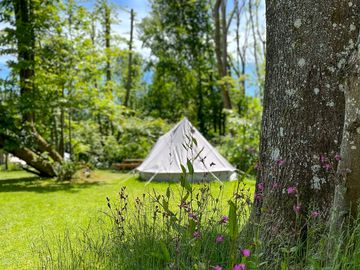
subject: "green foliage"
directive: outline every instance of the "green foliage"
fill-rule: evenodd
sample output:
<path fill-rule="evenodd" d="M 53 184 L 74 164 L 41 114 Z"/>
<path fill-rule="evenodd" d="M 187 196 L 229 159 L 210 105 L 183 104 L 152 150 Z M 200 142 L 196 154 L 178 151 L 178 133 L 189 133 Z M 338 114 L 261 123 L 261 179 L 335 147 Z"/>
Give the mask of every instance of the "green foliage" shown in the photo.
<path fill-rule="evenodd" d="M 79 122 L 74 129 L 74 153 L 78 160 L 83 160 L 92 164 L 98 167 L 108 167 L 114 162 L 119 162 L 124 159 L 139 158 L 145 158 L 153 145 L 162 134 L 169 129 L 169 127 L 164 120 L 147 118 L 148 119 L 143 119 L 133 116 L 128 116 L 117 121 L 118 125 L 114 127 L 113 132 L 109 134 L 102 134 L 99 128 L 99 125 L 90 121 Z"/>
<path fill-rule="evenodd" d="M 71 180 L 73 176 L 76 172 L 77 168 L 75 163 L 69 161 L 65 161 L 61 164 L 55 164 L 54 169 L 55 167 L 57 178 L 57 180 L 62 181 Z"/>
<path fill-rule="evenodd" d="M 226 157 L 229 161 L 239 169 L 243 171 L 253 173 L 255 164 L 256 164 L 258 157 L 258 151 L 260 136 L 260 130 L 262 106 L 257 98 L 247 97 L 242 101 L 242 111 L 238 113 L 229 111 L 227 115 L 227 126 L 229 130 L 229 134 L 225 136 L 215 138 L 214 140 L 218 146 L 220 153 Z"/>
<path fill-rule="evenodd" d="M 141 36 L 144 46 L 150 49 L 154 58 L 150 60 L 149 67 L 154 73 L 152 83 L 144 95 L 142 105 L 145 112 L 155 117 L 164 117 L 173 121 L 178 120 L 180 116 L 185 114 L 192 120 L 197 120 L 200 131 L 206 135 L 221 112 L 221 97 L 216 82 L 215 65 L 213 57 L 213 44 L 209 41 L 213 35 L 211 23 L 210 7 L 207 2 L 198 0 L 178 2 L 161 0 L 152 0 L 151 5 L 152 11 L 142 22 L 140 26 Z"/>

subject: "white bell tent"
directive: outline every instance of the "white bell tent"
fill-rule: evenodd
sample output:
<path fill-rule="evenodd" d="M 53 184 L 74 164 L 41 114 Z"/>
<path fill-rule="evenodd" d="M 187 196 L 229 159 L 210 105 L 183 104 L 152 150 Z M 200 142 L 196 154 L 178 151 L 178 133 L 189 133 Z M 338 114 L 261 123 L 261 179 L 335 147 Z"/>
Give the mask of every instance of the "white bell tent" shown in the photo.
<path fill-rule="evenodd" d="M 143 163 L 135 169 L 140 173 L 140 178 L 144 180 L 169 181 L 179 181 L 182 172 L 181 165 L 187 168 L 187 160 L 191 161 L 194 171 L 192 177 L 189 176 L 189 180 L 196 181 L 224 180 L 228 180 L 232 179 L 236 176 L 234 167 L 222 156 L 216 150 L 189 121 L 186 117 L 181 121 L 167 133 L 160 137 Z"/>

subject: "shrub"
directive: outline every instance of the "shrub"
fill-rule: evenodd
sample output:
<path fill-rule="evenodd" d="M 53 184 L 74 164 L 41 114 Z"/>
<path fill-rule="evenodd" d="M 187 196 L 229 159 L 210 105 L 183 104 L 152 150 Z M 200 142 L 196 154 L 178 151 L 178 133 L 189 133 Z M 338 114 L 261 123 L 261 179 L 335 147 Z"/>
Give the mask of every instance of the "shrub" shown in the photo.
<path fill-rule="evenodd" d="M 221 154 L 232 164 L 242 171 L 254 173 L 254 166 L 257 162 L 260 136 L 261 112 L 262 108 L 259 99 L 250 97 L 246 97 L 241 114 L 239 112 L 231 111 L 227 111 L 227 121 L 228 135 L 216 138 L 215 141 Z"/>
<path fill-rule="evenodd" d="M 61 181 L 70 180 L 72 179 L 72 177 L 76 172 L 77 168 L 75 163 L 67 161 L 65 161 L 61 164 L 56 163 L 54 167 L 57 176 L 57 180 Z"/>

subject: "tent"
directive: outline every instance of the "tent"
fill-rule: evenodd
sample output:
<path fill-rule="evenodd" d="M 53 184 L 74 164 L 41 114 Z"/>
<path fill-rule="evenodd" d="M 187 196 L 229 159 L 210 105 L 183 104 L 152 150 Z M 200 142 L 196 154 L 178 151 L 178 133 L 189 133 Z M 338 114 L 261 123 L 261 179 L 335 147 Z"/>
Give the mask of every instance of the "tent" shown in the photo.
<path fill-rule="evenodd" d="M 140 166 L 135 169 L 140 173 L 140 178 L 144 180 L 169 181 L 179 181 L 182 172 L 181 165 L 186 166 L 188 160 L 190 160 L 194 169 L 194 173 L 191 178 L 189 175 L 189 180 L 194 181 L 207 181 L 216 179 L 221 180 L 228 180 L 234 178 L 236 169 L 222 156 L 216 150 L 189 121 L 186 117 L 181 121 L 167 133 L 160 137 L 147 157 Z"/>

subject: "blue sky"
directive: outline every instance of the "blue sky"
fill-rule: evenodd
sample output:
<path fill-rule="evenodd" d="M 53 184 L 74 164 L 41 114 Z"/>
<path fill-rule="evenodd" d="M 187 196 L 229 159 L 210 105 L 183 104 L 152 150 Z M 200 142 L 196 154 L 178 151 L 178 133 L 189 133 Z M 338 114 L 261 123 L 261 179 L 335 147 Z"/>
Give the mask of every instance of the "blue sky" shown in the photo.
<path fill-rule="evenodd" d="M 129 9 L 133 8 L 136 14 L 135 21 L 135 29 L 136 30 L 136 23 L 139 23 L 151 10 L 149 0 L 108 0 L 120 8 L 118 11 L 118 16 L 119 22 L 112 26 L 112 31 L 117 34 L 126 38 L 129 36 L 130 22 L 130 15 L 123 9 L 131 10 Z M 8 73 L 8 70 L 6 66 L 6 61 L 14 58 L 14 56 L 8 55 L 2 55 L 0 58 L 0 78 L 6 77 Z M 150 57 L 150 51 L 146 48 L 142 48 L 142 45 L 137 35 L 137 30 L 135 32 L 134 43 L 134 49 L 142 54 L 146 58 Z M 229 42 L 229 47 L 228 49 L 229 53 L 235 53 L 235 44 L 234 39 L 235 37 L 234 28 L 230 28 L 230 33 L 228 38 Z M 252 55 L 253 54 L 249 53 L 248 60 L 250 63 L 247 71 L 250 75 L 254 75 L 254 69 L 250 67 L 253 66 L 252 61 Z M 90 9 L 95 1 L 83 0 L 85 1 L 78 1 Z M 260 19 L 260 24 L 264 24 L 264 8 L 262 7 L 260 11 L 263 15 Z M 228 0 L 228 10 L 231 10 L 233 6 L 233 0 Z M 118 46 L 122 47 L 128 46 L 124 43 Z M 0 29 L 6 25 L 0 23 Z M 251 44 L 248 45 L 251 47 Z"/>

